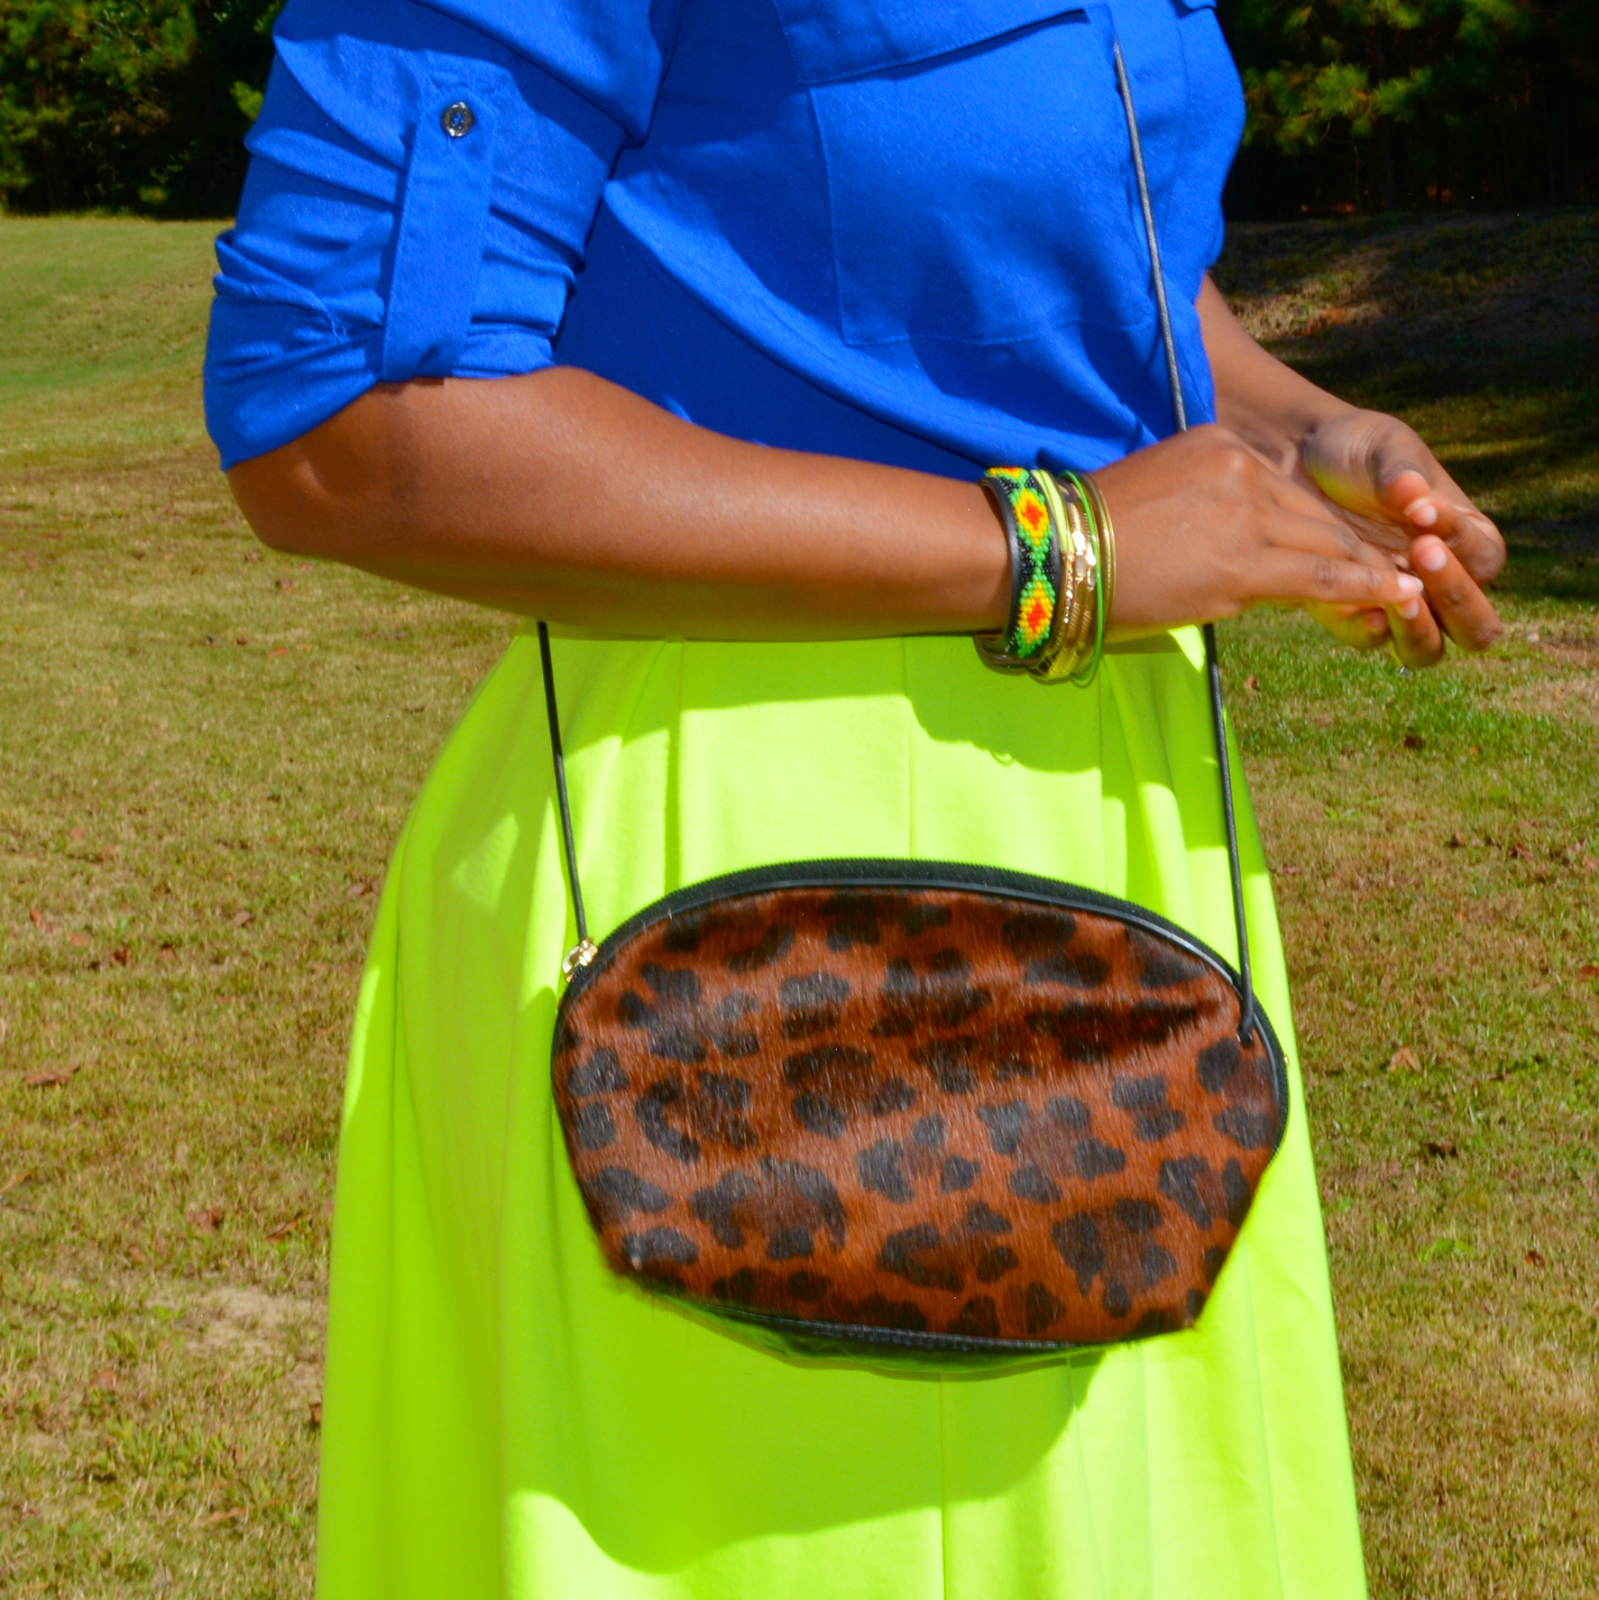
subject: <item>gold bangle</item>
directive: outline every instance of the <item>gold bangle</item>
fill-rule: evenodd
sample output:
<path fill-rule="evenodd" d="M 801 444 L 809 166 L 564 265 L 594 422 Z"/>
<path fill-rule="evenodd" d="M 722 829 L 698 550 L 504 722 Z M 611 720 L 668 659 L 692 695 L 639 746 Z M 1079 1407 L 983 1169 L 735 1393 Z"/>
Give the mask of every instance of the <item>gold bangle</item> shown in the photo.
<path fill-rule="evenodd" d="M 1081 496 L 1069 479 L 1063 481 L 1052 474 L 1041 474 L 1048 482 L 1047 494 L 1053 492 L 1053 505 L 1060 507 L 1061 547 L 1061 599 L 1057 606 L 1056 626 L 1045 649 L 1028 665 L 1031 675 L 1046 684 L 1068 681 L 1079 671 L 1085 654 L 1090 651 L 1096 630 L 1099 553 L 1096 541 L 1090 536 L 1089 523 Z"/>
<path fill-rule="evenodd" d="M 1085 665 L 1073 674 L 1073 683 L 1085 687 L 1092 682 L 1102 658 L 1106 633 L 1114 600 L 1115 568 L 1114 531 L 1106 504 L 1097 484 L 1090 475 L 1071 472 L 1066 475 L 1082 500 L 1091 526 L 1098 555 L 1099 583 L 1096 600 L 1092 646 Z"/>
<path fill-rule="evenodd" d="M 1103 599 L 1105 626 L 1107 631 L 1111 623 L 1114 604 L 1117 570 L 1114 528 L 1108 509 L 1096 480 L 1091 474 L 1081 474 L 1082 480 L 1094 503 L 1100 530 L 1100 580 Z"/>

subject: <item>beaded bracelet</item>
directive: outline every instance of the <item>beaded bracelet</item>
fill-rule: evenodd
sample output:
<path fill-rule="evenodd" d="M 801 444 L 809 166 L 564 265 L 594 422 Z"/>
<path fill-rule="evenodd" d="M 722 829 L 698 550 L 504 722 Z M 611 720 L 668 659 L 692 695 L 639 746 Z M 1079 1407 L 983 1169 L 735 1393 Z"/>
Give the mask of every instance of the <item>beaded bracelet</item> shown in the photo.
<path fill-rule="evenodd" d="M 1044 683 L 1070 682 L 1085 687 L 1095 676 L 1103 651 L 1106 624 L 1113 603 L 1115 571 L 1114 536 L 1106 506 L 1092 477 L 1069 471 L 1056 475 L 1042 469 L 992 468 L 981 481 L 1001 514 L 1011 555 L 1012 593 L 1007 626 L 1000 632 L 977 636 L 974 641 L 983 662 L 998 672 L 1025 672 Z"/>
<path fill-rule="evenodd" d="M 1007 624 L 1001 632 L 976 636 L 974 641 L 984 663 L 997 670 L 1011 672 L 1030 670 L 1031 662 L 1047 647 L 1054 631 L 1062 577 L 1061 525 L 1050 501 L 1053 484 L 1044 472 L 1003 466 L 989 470 L 980 481 L 998 509 L 1006 532 L 1011 558 L 1012 592 Z"/>

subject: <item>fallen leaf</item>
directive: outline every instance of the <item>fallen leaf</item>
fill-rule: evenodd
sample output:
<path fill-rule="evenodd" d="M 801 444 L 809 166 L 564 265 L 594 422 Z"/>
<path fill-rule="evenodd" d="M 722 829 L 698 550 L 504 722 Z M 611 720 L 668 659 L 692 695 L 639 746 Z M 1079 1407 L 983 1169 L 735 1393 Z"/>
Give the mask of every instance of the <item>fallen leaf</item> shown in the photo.
<path fill-rule="evenodd" d="M 206 1233 L 215 1233 L 225 1219 L 226 1213 L 224 1208 L 217 1206 L 192 1211 L 186 1214 L 187 1221 L 198 1231 Z"/>
<path fill-rule="evenodd" d="M 247 910 L 241 910 L 233 915 L 230 919 L 231 925 L 240 928 L 249 927 L 255 920 L 253 913 Z"/>
<path fill-rule="evenodd" d="M 1396 1050 L 1389 1059 L 1386 1067 L 1389 1072 L 1418 1070 L 1418 1062 L 1413 1050 L 1407 1045 Z"/>
<path fill-rule="evenodd" d="M 45 1070 L 28 1075 L 24 1080 L 25 1087 L 36 1088 L 69 1084 L 79 1068 L 75 1065 L 62 1068 Z"/>
<path fill-rule="evenodd" d="M 1425 738 L 1416 732 L 1412 731 L 1405 734 L 1403 740 L 1403 748 L 1413 751 L 1423 749 L 1425 745 Z"/>
<path fill-rule="evenodd" d="M 1450 837 L 1447 843 L 1450 848 L 1465 848 L 1468 842 L 1463 833 L 1456 831 Z"/>
<path fill-rule="evenodd" d="M 137 1267 L 144 1267 L 147 1263 L 147 1258 L 139 1245 L 133 1243 L 128 1247 L 127 1254 L 130 1263 Z"/>
<path fill-rule="evenodd" d="M 111 953 L 111 961 L 118 966 L 128 966 L 131 961 L 131 949 L 124 944 L 113 949 Z"/>
<path fill-rule="evenodd" d="M 1244 686 L 1247 692 L 1251 695 L 1257 694 L 1259 690 L 1259 685 L 1258 678 L 1252 674 L 1245 678 Z"/>
<path fill-rule="evenodd" d="M 1531 858 L 1531 850 L 1518 842 L 1510 845 L 1508 854 L 1511 859 L 1526 860 Z"/>
<path fill-rule="evenodd" d="M 290 653 L 286 647 L 275 647 L 268 653 L 273 656 L 286 656 Z"/>
<path fill-rule="evenodd" d="M 34 1169 L 24 1169 L 7 1178 L 0 1186 L 0 1197 L 34 1176 Z"/>
<path fill-rule="evenodd" d="M 66 836 L 70 841 L 81 842 L 86 839 L 86 831 L 80 826 L 75 826 L 68 829 Z"/>
<path fill-rule="evenodd" d="M 220 646 L 222 641 L 218 636 L 207 634 L 204 638 L 205 646 L 214 648 Z"/>
<path fill-rule="evenodd" d="M 236 637 L 236 645 L 241 647 L 248 646 L 250 642 L 249 638 L 243 634 Z"/>
<path fill-rule="evenodd" d="M 298 587 L 297 581 L 291 578 L 285 577 L 279 577 L 276 581 L 276 587 L 281 591 L 292 591 Z"/>
<path fill-rule="evenodd" d="M 1546 1257 L 1536 1248 L 1529 1248 L 1526 1252 L 1524 1258 L 1527 1263 L 1541 1268 L 1547 1265 Z"/>
<path fill-rule="evenodd" d="M 245 553 L 243 560 L 247 563 L 258 563 L 261 559 L 261 552 L 254 550 Z"/>
<path fill-rule="evenodd" d="M 321 1400 L 308 1402 L 308 1417 L 310 1425 L 316 1429 L 320 1429 L 322 1422 L 322 1415 L 323 1409 Z"/>
<path fill-rule="evenodd" d="M 1344 1008 L 1349 1014 L 1353 1015 L 1358 1014 L 1359 1009 L 1357 1003 L 1350 999 L 1345 998 L 1342 1002 Z"/>
<path fill-rule="evenodd" d="M 74 946 L 80 948 L 88 946 L 90 942 L 89 936 L 81 932 L 74 932 L 69 937 L 69 943 Z"/>
<path fill-rule="evenodd" d="M 1587 963 L 1577 969 L 1577 977 L 1585 979 L 1594 979 L 1599 978 L 1599 964 Z"/>
<path fill-rule="evenodd" d="M 173 944 L 164 941 L 158 952 L 158 960 L 170 962 L 175 960 L 177 954 Z"/>
<path fill-rule="evenodd" d="M 1450 1159 L 1458 1156 L 1458 1145 L 1453 1141 L 1441 1141 L 1427 1140 L 1424 1145 L 1428 1154 L 1437 1159 Z"/>
<path fill-rule="evenodd" d="M 246 1508 L 237 1507 L 229 1510 L 213 1513 L 205 1519 L 207 1525 L 220 1525 L 238 1520 L 246 1516 Z"/>
<path fill-rule="evenodd" d="M 277 1242 L 285 1238 L 307 1219 L 308 1213 L 302 1212 L 266 1232 L 264 1236 L 268 1242 Z"/>
<path fill-rule="evenodd" d="M 87 1386 L 89 1390 L 96 1390 L 106 1392 L 114 1392 L 117 1387 L 117 1378 L 114 1368 L 105 1368 L 96 1373 Z"/>
<path fill-rule="evenodd" d="M 42 926 L 44 919 L 42 912 L 36 907 L 30 907 L 28 914 L 31 922 L 37 927 Z"/>
<path fill-rule="evenodd" d="M 1599 860 L 1590 855 L 1582 855 L 1579 865 L 1582 871 L 1590 874 L 1599 868 Z"/>

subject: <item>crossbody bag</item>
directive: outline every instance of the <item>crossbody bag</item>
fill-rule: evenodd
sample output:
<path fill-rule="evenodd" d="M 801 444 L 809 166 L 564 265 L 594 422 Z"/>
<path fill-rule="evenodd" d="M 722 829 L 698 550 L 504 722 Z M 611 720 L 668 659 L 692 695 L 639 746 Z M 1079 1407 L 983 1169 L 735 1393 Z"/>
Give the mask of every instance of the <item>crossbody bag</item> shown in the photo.
<path fill-rule="evenodd" d="M 784 862 L 694 883 L 656 900 L 595 944 L 589 937 L 578 873 L 547 627 L 538 628 L 562 840 L 578 943 L 565 961 L 552 1050 L 553 1092 L 571 1165 L 606 1263 L 614 1273 L 793 1353 L 965 1366 L 1161 1335 L 1194 1325 L 1224 1265 L 1286 1127 L 1289 1091 L 1282 1049 L 1254 995 L 1215 630 L 1203 634 L 1238 955 L 1236 968 L 1206 942 L 1149 909 L 1067 882 L 966 863 L 849 859 Z M 1130 89 L 1118 44 L 1114 56 L 1140 198 L 1177 428 L 1187 427 L 1159 249 Z"/>

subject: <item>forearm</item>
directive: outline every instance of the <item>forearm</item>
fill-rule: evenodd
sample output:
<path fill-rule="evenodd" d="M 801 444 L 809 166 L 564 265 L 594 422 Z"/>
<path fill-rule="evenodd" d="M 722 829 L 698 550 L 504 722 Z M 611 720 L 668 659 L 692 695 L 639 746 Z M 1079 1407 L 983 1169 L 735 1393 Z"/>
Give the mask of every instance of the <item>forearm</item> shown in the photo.
<path fill-rule="evenodd" d="M 1357 409 L 1320 388 L 1265 351 L 1241 326 L 1208 275 L 1196 304 L 1214 381 L 1218 421 L 1285 472 L 1298 473 L 1300 446 L 1319 424 Z"/>
<path fill-rule="evenodd" d="M 749 445 L 689 424 L 609 382 L 575 368 L 554 368 L 522 378 L 491 381 L 446 380 L 380 387 L 294 443 L 235 467 L 229 475 L 239 505 L 261 538 L 277 548 L 351 564 L 392 579 L 517 613 L 597 629 L 708 638 L 805 639 L 975 632 L 1002 626 L 1009 597 L 1008 553 L 996 515 L 977 485 L 848 460 Z"/>

